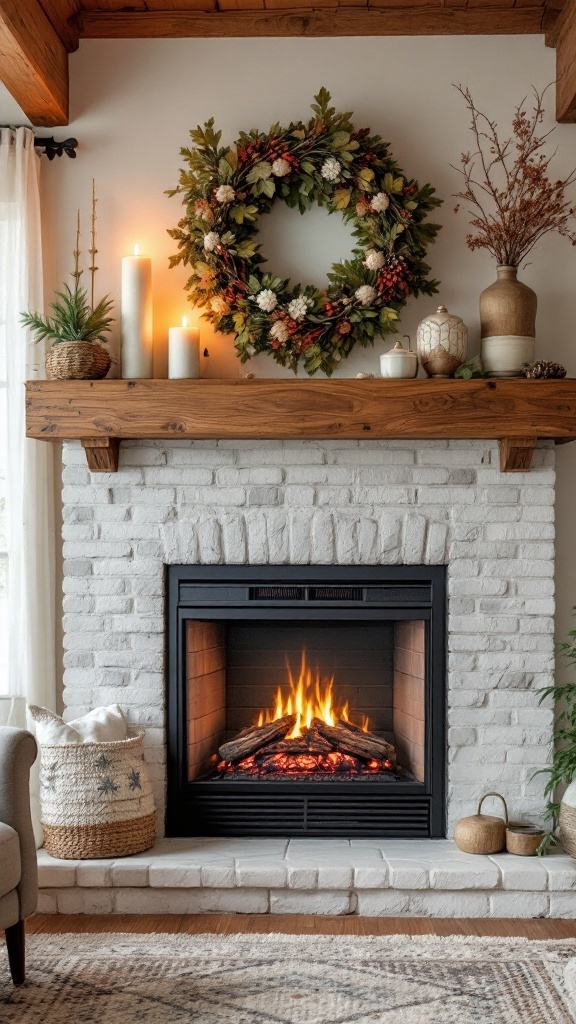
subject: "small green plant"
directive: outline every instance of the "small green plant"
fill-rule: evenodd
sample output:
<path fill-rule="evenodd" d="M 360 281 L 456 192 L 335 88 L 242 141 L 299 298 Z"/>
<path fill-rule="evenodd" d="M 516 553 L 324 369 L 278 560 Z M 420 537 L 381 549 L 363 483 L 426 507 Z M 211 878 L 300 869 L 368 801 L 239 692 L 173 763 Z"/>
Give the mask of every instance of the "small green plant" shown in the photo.
<path fill-rule="evenodd" d="M 91 280 L 91 298 L 89 302 L 87 290 L 80 287 L 80 279 L 83 272 L 79 266 L 80 254 L 80 212 L 77 217 L 76 244 L 73 252 L 74 260 L 74 269 L 71 273 L 74 283 L 72 288 L 65 283 L 62 291 L 56 292 L 56 300 L 50 304 L 52 317 L 36 313 L 22 313 L 21 322 L 35 334 L 37 342 L 50 341 L 53 346 L 70 341 L 107 342 L 106 334 L 110 331 L 113 318 L 109 316 L 113 303 L 109 296 L 104 297 L 94 306 L 94 288 L 96 271 L 95 258 L 98 251 L 96 247 L 96 199 L 93 181 L 92 198 L 91 245 L 88 251 L 92 260 L 89 268 Z"/>
<path fill-rule="evenodd" d="M 478 356 L 461 364 L 454 373 L 454 378 L 461 379 L 483 378 L 488 375 L 483 371 Z"/>
<path fill-rule="evenodd" d="M 38 342 L 49 340 L 54 345 L 69 341 L 107 342 L 105 335 L 109 331 L 113 319 L 108 315 L 113 305 L 112 301 L 106 297 L 101 300 L 94 309 L 89 304 L 86 290 L 80 288 L 76 285 L 73 291 L 68 285 L 64 285 L 64 290 L 56 293 L 58 299 L 50 304 L 53 316 L 46 316 L 36 313 L 27 313 L 22 315 L 22 323 L 33 331 Z"/>
<path fill-rule="evenodd" d="M 550 821 L 550 828 L 537 851 L 541 855 L 547 853 L 550 847 L 557 842 L 555 833 L 561 804 L 554 798 L 558 785 L 569 784 L 576 778 L 576 681 L 557 685 L 553 685 L 540 690 L 540 704 L 552 696 L 560 709 L 555 720 L 554 753 L 551 765 L 534 773 L 534 775 L 545 774 L 549 777 L 544 792 L 547 799 L 546 819 Z M 557 645 L 557 652 L 568 659 L 569 667 L 576 666 L 576 628 L 568 633 L 569 639 Z"/>

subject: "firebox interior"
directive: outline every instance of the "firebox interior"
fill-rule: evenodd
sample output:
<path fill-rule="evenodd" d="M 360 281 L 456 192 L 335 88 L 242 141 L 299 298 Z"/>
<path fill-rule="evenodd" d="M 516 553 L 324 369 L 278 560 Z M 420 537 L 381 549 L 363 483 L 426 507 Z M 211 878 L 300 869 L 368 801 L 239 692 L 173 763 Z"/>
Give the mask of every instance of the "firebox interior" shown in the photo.
<path fill-rule="evenodd" d="M 168 570 L 168 671 L 167 675 L 168 765 L 167 835 L 173 836 L 206 835 L 266 835 L 442 837 L 445 833 L 445 683 L 446 599 L 444 566 L 170 566 Z"/>

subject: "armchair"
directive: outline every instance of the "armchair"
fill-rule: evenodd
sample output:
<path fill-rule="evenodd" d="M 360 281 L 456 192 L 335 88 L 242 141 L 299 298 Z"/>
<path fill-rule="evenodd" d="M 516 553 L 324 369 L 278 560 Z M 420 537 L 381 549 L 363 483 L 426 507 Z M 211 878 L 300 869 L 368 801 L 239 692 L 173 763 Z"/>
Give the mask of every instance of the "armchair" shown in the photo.
<path fill-rule="evenodd" d="M 25 979 L 25 936 L 24 919 L 36 910 L 38 891 L 37 860 L 30 812 L 29 791 L 29 770 L 35 759 L 37 750 L 36 742 L 32 734 L 24 730 L 0 726 L 0 928 L 5 930 L 10 970 L 14 985 L 22 984 Z"/>

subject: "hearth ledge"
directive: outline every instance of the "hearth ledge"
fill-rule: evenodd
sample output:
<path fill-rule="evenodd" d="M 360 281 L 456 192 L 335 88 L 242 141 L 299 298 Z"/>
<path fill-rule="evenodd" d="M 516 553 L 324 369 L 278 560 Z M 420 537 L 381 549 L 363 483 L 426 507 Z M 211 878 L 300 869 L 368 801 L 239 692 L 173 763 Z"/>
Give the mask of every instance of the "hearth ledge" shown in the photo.
<path fill-rule="evenodd" d="M 560 851 L 542 859 L 516 857 L 504 854 L 488 857 L 463 855 L 450 840 L 162 839 L 147 853 L 115 860 L 65 861 L 50 857 L 43 849 L 38 852 L 40 894 L 39 913 L 250 913 L 386 916 L 554 918 L 576 919 L 576 861 Z"/>

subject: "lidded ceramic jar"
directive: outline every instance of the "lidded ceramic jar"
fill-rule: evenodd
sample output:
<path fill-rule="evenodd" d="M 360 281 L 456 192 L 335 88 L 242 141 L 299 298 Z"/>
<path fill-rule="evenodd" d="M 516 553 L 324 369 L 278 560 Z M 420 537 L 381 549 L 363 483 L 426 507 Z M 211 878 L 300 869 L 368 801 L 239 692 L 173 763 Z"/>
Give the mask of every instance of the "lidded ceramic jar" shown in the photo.
<path fill-rule="evenodd" d="M 417 349 L 421 364 L 429 377 L 452 377 L 457 369 L 466 359 L 468 342 L 468 330 L 461 317 L 449 313 L 445 305 L 440 305 L 435 313 L 423 319 L 417 328 Z"/>
<path fill-rule="evenodd" d="M 418 355 L 410 350 L 410 339 L 407 334 L 403 337 L 408 339 L 408 348 L 403 347 L 402 343 L 399 340 L 390 351 L 381 355 L 380 360 L 381 374 L 383 378 L 392 379 L 408 379 L 416 377 L 418 369 Z"/>

